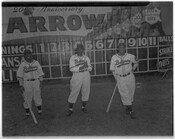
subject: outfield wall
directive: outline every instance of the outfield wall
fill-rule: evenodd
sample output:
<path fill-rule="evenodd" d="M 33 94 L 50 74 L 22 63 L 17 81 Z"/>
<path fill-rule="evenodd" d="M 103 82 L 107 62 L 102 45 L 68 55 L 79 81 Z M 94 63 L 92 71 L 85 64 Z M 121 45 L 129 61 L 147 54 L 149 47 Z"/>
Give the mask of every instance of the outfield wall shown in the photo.
<path fill-rule="evenodd" d="M 117 51 L 116 48 L 120 42 L 125 42 L 127 47 L 127 52 L 136 55 L 140 61 L 138 69 L 136 71 L 137 73 L 157 71 L 161 69 L 172 69 L 173 61 L 173 45 L 172 22 L 172 18 L 170 17 L 168 22 L 165 17 L 165 12 L 168 17 L 172 15 L 172 5 L 171 1 L 166 3 L 151 3 L 147 6 L 129 7 L 81 7 L 3 7 L 2 10 L 2 58 L 2 78 L 3 82 L 9 82 L 16 81 L 16 72 L 19 65 L 23 59 L 23 53 L 25 48 L 31 49 L 35 59 L 39 61 L 45 74 L 45 79 L 55 79 L 70 78 L 72 74 L 69 70 L 69 58 L 74 53 L 77 43 L 83 43 L 87 50 L 87 55 L 90 57 L 93 68 L 91 75 L 94 76 L 101 76 L 110 75 L 109 66 L 111 58 Z M 168 11 L 171 14 L 167 14 Z"/>
<path fill-rule="evenodd" d="M 173 36 L 162 36 L 160 37 L 147 37 L 139 38 L 117 39 L 93 40 L 83 41 L 85 40 L 77 41 L 64 41 L 62 42 L 58 41 L 38 42 L 26 44 L 22 44 L 10 45 L 9 44 L 3 45 L 3 76 L 3 81 L 16 81 L 16 71 L 19 65 L 23 58 L 23 54 L 22 53 L 25 47 L 26 47 L 32 50 L 35 59 L 41 63 L 46 79 L 55 79 L 66 78 L 71 77 L 71 73 L 69 70 L 69 59 L 72 54 L 74 54 L 74 50 L 77 42 L 79 43 L 83 43 L 87 49 L 87 54 L 90 58 L 93 68 L 91 75 L 94 76 L 99 76 L 110 75 L 111 73 L 109 70 L 110 61 L 112 56 L 116 53 L 116 49 L 119 42 L 124 41 L 127 46 L 127 52 L 133 54 L 138 57 L 139 61 L 139 68 L 135 71 L 139 73 L 142 72 L 150 72 L 157 71 L 163 69 L 172 68 L 173 62 Z"/>

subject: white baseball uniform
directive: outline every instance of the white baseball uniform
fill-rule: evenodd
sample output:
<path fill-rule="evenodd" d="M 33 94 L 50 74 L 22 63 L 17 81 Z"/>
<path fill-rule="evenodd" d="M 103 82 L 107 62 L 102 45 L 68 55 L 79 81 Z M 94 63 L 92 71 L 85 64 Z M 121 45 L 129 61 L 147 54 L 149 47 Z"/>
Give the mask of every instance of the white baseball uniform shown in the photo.
<path fill-rule="evenodd" d="M 29 107 L 26 102 L 24 102 L 24 108 L 29 108 L 30 105 L 31 107 L 32 99 L 33 97 L 36 106 L 40 106 L 42 105 L 41 92 L 40 87 L 40 83 L 39 78 L 41 78 L 45 75 L 44 74 L 40 65 L 38 61 L 34 60 L 33 61 L 32 63 L 28 63 L 28 62 L 24 60 L 20 65 L 17 71 L 17 79 L 22 79 L 23 82 L 22 83 L 23 86 L 25 91 L 24 92 L 24 96 L 29 104 Z"/>
<path fill-rule="evenodd" d="M 132 72 L 132 64 L 137 64 L 138 62 L 138 60 L 136 60 L 135 56 L 131 54 L 126 53 L 122 56 L 116 54 L 112 56 L 110 66 L 110 70 L 113 71 L 113 74 L 116 80 L 118 85 L 118 89 L 120 94 L 123 105 L 132 105 L 133 99 L 134 101 L 135 85 L 135 77 L 133 73 Z"/>
<path fill-rule="evenodd" d="M 90 79 L 90 75 L 89 71 L 93 70 L 92 69 L 92 67 L 90 63 L 90 59 L 86 56 L 85 55 L 81 56 L 81 57 L 76 54 L 72 56 L 71 57 L 69 61 L 69 67 L 71 72 L 73 72 L 72 79 L 71 77 L 70 83 L 70 87 L 71 91 L 68 100 L 69 103 L 75 103 L 80 92 L 81 90 L 82 97 L 82 101 L 88 101 L 90 92 L 90 84 L 91 80 Z M 83 66 L 85 61 L 87 61 L 88 69 L 87 67 L 86 71 L 81 72 L 80 73 L 79 68 Z M 82 63 L 81 65 L 76 65 L 79 64 Z"/>

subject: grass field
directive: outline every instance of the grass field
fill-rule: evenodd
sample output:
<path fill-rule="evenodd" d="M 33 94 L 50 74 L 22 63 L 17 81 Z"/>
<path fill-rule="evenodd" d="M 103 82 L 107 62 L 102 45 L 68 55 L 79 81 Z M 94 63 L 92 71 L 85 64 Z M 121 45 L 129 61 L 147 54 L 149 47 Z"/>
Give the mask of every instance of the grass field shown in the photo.
<path fill-rule="evenodd" d="M 17 83 L 9 84 L 4 84 L 2 88 L 2 119 L 3 117 L 2 130 L 3 136 L 173 136 L 173 83 L 172 74 L 170 74 L 164 79 L 160 79 L 157 73 L 155 74 L 146 74 L 136 75 L 136 80 L 138 84 L 135 93 L 135 100 L 133 105 L 137 119 L 133 120 L 129 116 L 125 114 L 125 110 L 121 103 L 119 95 L 117 90 L 115 95 L 109 112 L 106 114 L 106 109 L 115 85 L 115 80 L 111 77 L 104 77 L 92 78 L 90 99 L 87 106 L 89 113 L 87 114 L 82 113 L 81 109 L 81 102 L 79 97 L 74 107 L 74 112 L 72 116 L 66 118 L 67 106 L 67 100 L 69 93 L 69 80 L 65 80 L 45 81 L 43 91 L 42 89 L 43 107 L 43 115 L 39 118 L 35 106 L 32 107 L 33 110 L 39 123 L 38 125 L 35 125 L 31 117 L 27 120 L 23 120 L 25 113 L 23 106 L 23 99 L 20 93 Z"/>

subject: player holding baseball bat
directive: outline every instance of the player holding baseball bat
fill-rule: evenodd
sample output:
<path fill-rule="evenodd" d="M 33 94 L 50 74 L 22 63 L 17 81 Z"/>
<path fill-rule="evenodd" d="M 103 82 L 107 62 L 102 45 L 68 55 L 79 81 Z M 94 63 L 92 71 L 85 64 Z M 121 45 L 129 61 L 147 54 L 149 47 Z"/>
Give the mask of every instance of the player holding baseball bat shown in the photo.
<path fill-rule="evenodd" d="M 73 106 L 76 102 L 78 96 L 81 91 L 82 96 L 81 98 L 82 102 L 82 106 L 81 110 L 85 113 L 87 113 L 86 105 L 89 99 L 90 89 L 90 75 L 89 71 L 93 70 L 92 69 L 90 62 L 90 59 L 86 56 L 87 52 L 86 51 L 84 55 L 85 48 L 82 44 L 78 44 L 76 50 L 76 54 L 72 55 L 69 61 L 69 64 L 70 70 L 73 74 L 70 82 L 70 86 L 71 90 L 70 94 L 68 98 L 68 104 L 69 110 L 68 108 L 67 116 L 70 116 L 73 112 Z"/>
<path fill-rule="evenodd" d="M 126 109 L 126 114 L 129 114 L 132 119 L 134 119 L 136 118 L 134 114 L 133 107 L 132 109 L 132 104 L 134 100 L 135 86 L 135 77 L 133 73 L 133 71 L 137 68 L 138 64 L 138 61 L 134 55 L 127 53 L 126 52 L 126 47 L 124 43 L 120 43 L 118 47 L 118 53 L 112 56 L 111 60 L 110 69 L 112 72 L 117 82 L 118 88 L 119 93 L 121 97 L 121 100 Z"/>
<path fill-rule="evenodd" d="M 23 93 L 24 99 L 24 106 L 26 113 L 26 118 L 28 118 L 30 114 L 29 115 L 29 111 L 31 112 L 32 116 L 33 120 L 34 118 L 35 123 L 37 123 L 36 119 L 31 108 L 32 103 L 32 99 L 33 99 L 38 110 L 38 114 L 41 115 L 42 111 L 41 107 L 42 105 L 41 90 L 44 73 L 43 72 L 41 66 L 38 61 L 34 60 L 32 54 L 31 50 L 27 49 L 24 52 L 24 59 L 25 59 L 20 65 L 17 71 L 17 78 L 19 81 L 20 88 Z"/>

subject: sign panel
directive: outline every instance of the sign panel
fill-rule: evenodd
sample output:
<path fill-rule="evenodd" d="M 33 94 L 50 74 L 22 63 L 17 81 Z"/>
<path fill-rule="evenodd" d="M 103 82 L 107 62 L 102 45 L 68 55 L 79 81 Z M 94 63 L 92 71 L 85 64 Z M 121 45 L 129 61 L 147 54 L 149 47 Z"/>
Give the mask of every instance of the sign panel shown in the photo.
<path fill-rule="evenodd" d="M 77 42 L 78 43 L 82 43 L 85 45 L 87 53 L 92 63 L 94 69 L 92 75 L 96 76 L 97 75 L 106 75 L 110 74 L 108 70 L 110 61 L 112 56 L 117 52 L 118 43 L 123 42 L 127 43 L 127 52 L 133 54 L 138 57 L 140 62 L 139 64 L 139 68 L 136 72 L 146 72 L 158 70 L 161 68 L 167 68 L 172 67 L 173 62 L 173 43 L 172 39 L 166 39 L 169 38 L 173 38 L 170 36 L 164 36 L 160 37 L 148 37 L 138 38 L 118 39 L 114 39 L 86 40 L 79 42 L 80 41 L 50 42 L 39 42 L 23 45 L 25 44 L 12 45 L 14 44 L 8 45 L 3 45 L 2 58 L 3 80 L 4 82 L 9 81 L 16 81 L 16 71 L 20 64 L 23 59 L 23 52 L 26 47 L 32 50 L 35 59 L 39 61 L 42 66 L 44 71 L 46 75 L 45 78 L 59 78 L 70 77 L 71 73 L 68 68 L 69 60 L 72 54 L 74 54 Z M 157 64 L 149 64 L 149 61 L 155 63 L 155 60 L 157 60 Z M 104 68 L 103 71 L 99 72 L 102 68 Z"/>
<path fill-rule="evenodd" d="M 31 50 L 35 59 L 39 61 L 45 74 L 45 79 L 66 78 L 72 75 L 69 69 L 69 57 L 75 53 L 75 49 L 78 43 L 84 44 L 88 55 L 92 63 L 93 67 L 91 74 L 92 76 L 107 75 L 111 74 L 109 67 L 111 58 L 117 51 L 118 44 L 124 42 L 127 47 L 127 52 L 136 55 L 140 61 L 137 72 L 149 72 L 159 70 L 156 65 L 163 68 L 167 68 L 172 65 L 173 53 L 173 36 L 160 36 L 129 35 L 132 34 L 144 34 L 145 28 L 142 23 L 143 19 L 152 27 L 159 21 L 161 21 L 160 16 L 160 10 L 155 7 L 151 9 L 136 7 L 116 8 L 116 15 L 114 12 L 114 7 L 79 7 L 2 7 L 2 41 L 3 39 L 2 48 L 2 72 L 3 82 L 16 81 L 16 72 L 19 65 L 24 59 L 23 57 L 23 53 L 26 48 Z M 152 30 L 149 31 L 147 27 L 146 30 L 148 35 Z M 137 28 L 141 32 L 134 33 Z"/>

